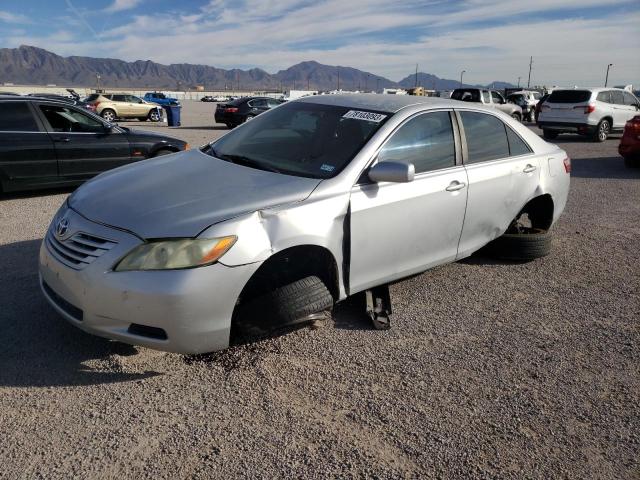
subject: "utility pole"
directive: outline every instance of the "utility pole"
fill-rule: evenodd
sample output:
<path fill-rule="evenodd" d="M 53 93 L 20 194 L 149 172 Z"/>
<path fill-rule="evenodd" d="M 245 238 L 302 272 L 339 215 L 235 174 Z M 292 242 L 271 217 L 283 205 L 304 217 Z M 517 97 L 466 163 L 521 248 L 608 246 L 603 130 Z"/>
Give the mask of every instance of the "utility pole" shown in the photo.
<path fill-rule="evenodd" d="M 533 58 L 531 55 L 530 60 L 529 70 L 528 79 L 527 88 L 530 88 L 531 70 L 532 71 Z"/>
<path fill-rule="evenodd" d="M 307 80 L 307 91 L 310 91 L 310 79 L 308 75 Z"/>
<path fill-rule="evenodd" d="M 367 74 L 365 81 L 365 92 L 367 91 L 367 87 L 368 81 L 370 74 Z"/>
<path fill-rule="evenodd" d="M 340 89 L 340 74 L 339 67 L 337 67 L 337 91 L 341 90 Z"/>
<path fill-rule="evenodd" d="M 609 72 L 610 67 L 614 65 L 612 64 L 608 64 L 607 69 L 606 75 L 605 82 L 604 86 L 607 87 Z"/>
<path fill-rule="evenodd" d="M 418 65 L 416 62 L 415 77 L 415 83 L 414 87 L 417 87 L 418 85 Z"/>
<path fill-rule="evenodd" d="M 520 84 L 521 78 L 519 75 L 518 79 L 518 83 L 517 87 L 520 88 Z"/>
<path fill-rule="evenodd" d="M 462 88 L 463 82 L 463 75 L 466 71 L 467 70 L 462 70 L 460 76 L 460 88 Z"/>
<path fill-rule="evenodd" d="M 237 88 L 238 92 L 240 91 L 239 76 L 239 71 L 236 72 L 237 82 Z"/>
<path fill-rule="evenodd" d="M 380 89 L 380 78 L 377 78 L 377 83 L 376 94 Z"/>

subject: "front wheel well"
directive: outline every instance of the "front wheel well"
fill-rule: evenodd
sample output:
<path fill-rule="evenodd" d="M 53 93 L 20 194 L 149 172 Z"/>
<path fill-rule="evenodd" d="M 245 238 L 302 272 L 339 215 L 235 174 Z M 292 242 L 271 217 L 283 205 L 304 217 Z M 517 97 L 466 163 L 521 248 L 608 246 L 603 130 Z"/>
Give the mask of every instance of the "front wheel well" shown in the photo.
<path fill-rule="evenodd" d="M 249 280 L 243 289 L 238 300 L 238 304 L 269 292 L 273 290 L 310 276 L 317 276 L 323 281 L 335 300 L 339 298 L 339 274 L 337 264 L 333 255 L 328 249 L 314 245 L 303 245 L 288 248 L 273 255 L 265 261 Z"/>
<path fill-rule="evenodd" d="M 525 225 L 524 228 L 540 229 L 545 231 L 549 229 L 553 223 L 554 205 L 551 195 L 547 194 L 543 194 L 530 200 L 521 210 L 513 221 L 507 232 L 508 233 L 517 233 L 522 226 L 522 218 L 526 215 L 529 225 Z"/>

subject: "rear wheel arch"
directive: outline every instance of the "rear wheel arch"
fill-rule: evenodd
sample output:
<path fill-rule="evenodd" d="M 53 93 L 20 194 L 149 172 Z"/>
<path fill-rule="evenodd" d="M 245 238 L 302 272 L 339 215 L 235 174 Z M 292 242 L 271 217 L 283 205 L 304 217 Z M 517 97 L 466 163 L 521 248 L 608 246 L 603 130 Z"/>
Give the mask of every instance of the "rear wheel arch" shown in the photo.
<path fill-rule="evenodd" d="M 517 222 L 525 213 L 527 215 L 533 229 L 549 230 L 553 222 L 554 208 L 554 204 L 552 196 L 549 194 L 542 194 L 528 201 L 518 214 L 507 232 L 513 230 L 513 223 Z"/>

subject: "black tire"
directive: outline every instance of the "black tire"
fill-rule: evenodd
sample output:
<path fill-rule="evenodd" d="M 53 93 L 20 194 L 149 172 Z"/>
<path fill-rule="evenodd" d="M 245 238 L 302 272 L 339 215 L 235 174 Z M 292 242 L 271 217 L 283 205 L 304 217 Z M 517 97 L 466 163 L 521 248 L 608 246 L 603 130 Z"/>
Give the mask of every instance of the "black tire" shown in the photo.
<path fill-rule="evenodd" d="M 521 116 L 519 113 L 516 112 L 511 115 L 513 119 L 514 119 L 519 122 L 521 122 L 522 121 Z"/>
<path fill-rule="evenodd" d="M 174 151 L 166 149 L 160 149 L 154 153 L 153 158 L 170 154 L 175 153 Z"/>
<path fill-rule="evenodd" d="M 543 130 L 543 136 L 545 139 L 552 140 L 557 138 L 559 134 L 558 132 L 550 130 L 544 129 Z"/>
<path fill-rule="evenodd" d="M 137 120 L 143 122 L 147 120 L 147 117 L 138 117 Z"/>
<path fill-rule="evenodd" d="M 537 229 L 531 233 L 523 233 L 505 234 L 493 241 L 489 246 L 491 254 L 497 258 L 505 260 L 516 261 L 529 261 L 546 256 L 551 252 L 551 234 L 547 231 Z"/>
<path fill-rule="evenodd" d="M 110 123 L 115 121 L 117 117 L 115 111 L 107 108 L 107 109 L 102 110 L 100 114 L 101 117 Z"/>
<path fill-rule="evenodd" d="M 608 119 L 604 119 L 599 122 L 595 131 L 592 136 L 593 141 L 598 142 L 605 142 L 608 137 L 611 131 L 611 125 Z"/>
<path fill-rule="evenodd" d="M 245 118 L 244 122 L 248 122 L 252 120 L 254 117 L 255 119 L 255 115 L 247 115 Z"/>
<path fill-rule="evenodd" d="M 226 123 L 227 128 L 229 129 L 233 129 L 234 127 L 235 126 L 231 123 Z"/>
<path fill-rule="evenodd" d="M 249 301 L 244 305 L 240 305 L 237 319 L 240 324 L 248 326 L 254 326 L 266 331 L 276 328 L 298 323 L 306 317 L 312 314 L 331 309 L 333 305 L 333 297 L 323 281 L 318 276 L 309 276 L 274 290 Z"/>

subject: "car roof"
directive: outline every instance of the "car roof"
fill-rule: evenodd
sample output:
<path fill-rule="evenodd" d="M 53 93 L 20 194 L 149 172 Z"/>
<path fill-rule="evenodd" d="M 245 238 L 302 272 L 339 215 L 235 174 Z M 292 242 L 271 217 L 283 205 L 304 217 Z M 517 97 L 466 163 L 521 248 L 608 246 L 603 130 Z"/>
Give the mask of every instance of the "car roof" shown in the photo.
<path fill-rule="evenodd" d="M 452 107 L 460 105 L 458 101 L 436 97 L 427 97 L 407 95 L 377 94 L 336 94 L 307 96 L 293 101 L 299 102 L 329 105 L 351 108 L 364 108 L 369 110 L 382 111 L 389 113 L 395 113 L 406 107 L 420 104 L 431 107 Z"/>
<path fill-rule="evenodd" d="M 609 87 L 560 87 L 558 88 L 554 88 L 552 92 L 559 91 L 586 91 L 597 92 L 614 90 L 623 91 L 627 91 L 621 88 Z"/>
<path fill-rule="evenodd" d="M 66 106 L 70 105 L 70 100 L 59 100 L 54 98 L 33 96 L 28 96 L 4 95 L 0 95 L 0 100 L 5 101 L 24 101 L 31 102 L 40 101 L 44 101 L 48 103 L 58 104 Z"/>

